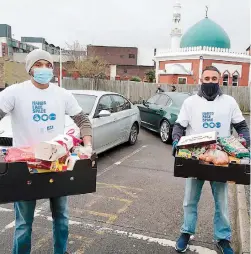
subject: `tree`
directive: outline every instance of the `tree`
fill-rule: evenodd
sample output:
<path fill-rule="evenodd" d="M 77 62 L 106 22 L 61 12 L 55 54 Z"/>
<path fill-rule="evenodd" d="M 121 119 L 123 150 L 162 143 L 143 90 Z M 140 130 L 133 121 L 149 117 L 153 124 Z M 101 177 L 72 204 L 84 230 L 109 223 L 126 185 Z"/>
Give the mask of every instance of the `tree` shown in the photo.
<path fill-rule="evenodd" d="M 94 88 L 92 89 L 98 89 L 98 80 L 106 78 L 106 74 L 109 70 L 109 66 L 107 62 L 102 58 L 94 54 L 90 56 L 88 56 L 87 52 L 86 47 L 82 47 L 80 43 L 76 41 L 72 45 L 68 45 L 69 50 L 67 51 L 69 54 L 72 64 L 72 68 L 73 70 L 78 72 L 82 77 L 88 78 L 92 78 L 94 81 Z"/>
<path fill-rule="evenodd" d="M 147 78 L 148 82 L 153 83 L 155 79 L 155 70 L 151 70 L 145 73 Z"/>

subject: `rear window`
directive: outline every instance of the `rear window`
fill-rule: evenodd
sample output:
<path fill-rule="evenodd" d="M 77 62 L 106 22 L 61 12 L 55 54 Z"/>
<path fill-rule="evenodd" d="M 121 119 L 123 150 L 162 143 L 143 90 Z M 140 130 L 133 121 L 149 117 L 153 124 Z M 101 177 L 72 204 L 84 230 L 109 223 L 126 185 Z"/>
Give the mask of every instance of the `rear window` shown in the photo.
<path fill-rule="evenodd" d="M 78 102 L 80 106 L 83 110 L 84 113 L 89 115 L 91 112 L 94 106 L 97 96 L 92 95 L 80 94 L 73 94 L 76 99 Z"/>
<path fill-rule="evenodd" d="M 186 99 L 191 96 L 188 94 L 184 94 L 180 93 L 179 95 L 175 96 L 175 98 L 173 98 L 174 103 L 178 106 L 182 106 L 183 103 L 185 99 Z"/>

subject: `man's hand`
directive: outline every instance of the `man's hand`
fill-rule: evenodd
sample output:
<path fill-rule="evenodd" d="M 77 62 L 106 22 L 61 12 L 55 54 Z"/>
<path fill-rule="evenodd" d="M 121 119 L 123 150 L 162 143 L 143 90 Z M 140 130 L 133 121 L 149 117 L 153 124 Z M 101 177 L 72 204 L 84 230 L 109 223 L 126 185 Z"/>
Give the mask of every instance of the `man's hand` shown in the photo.
<path fill-rule="evenodd" d="M 175 157 L 176 152 L 177 148 L 176 149 L 178 142 L 178 140 L 174 140 L 172 144 L 172 155 Z"/>
<path fill-rule="evenodd" d="M 91 157 L 91 156 L 93 152 L 92 145 L 90 144 L 86 144 L 88 145 L 84 145 L 83 149 L 84 147 L 84 153 L 89 156 Z"/>

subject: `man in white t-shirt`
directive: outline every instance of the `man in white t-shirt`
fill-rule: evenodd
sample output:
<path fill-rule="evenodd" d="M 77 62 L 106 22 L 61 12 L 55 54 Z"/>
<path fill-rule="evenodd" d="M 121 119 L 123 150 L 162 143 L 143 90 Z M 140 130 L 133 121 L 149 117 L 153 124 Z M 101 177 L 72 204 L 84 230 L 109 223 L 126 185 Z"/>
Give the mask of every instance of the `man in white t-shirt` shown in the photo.
<path fill-rule="evenodd" d="M 11 115 L 13 135 L 13 145 L 18 147 L 21 146 L 34 146 L 40 142 L 49 140 L 60 134 L 64 134 L 65 114 L 69 115 L 80 129 L 81 137 L 88 152 L 91 153 L 92 149 L 92 127 L 88 118 L 83 112 L 81 108 L 72 94 L 66 90 L 50 83 L 53 76 L 53 61 L 52 56 L 47 52 L 39 49 L 33 51 L 27 55 L 26 62 L 26 72 L 30 75 L 31 79 L 22 83 L 10 86 L 0 93 L 0 120 L 7 114 Z M 13 254 L 28 254 L 31 250 L 31 238 L 32 226 L 36 201 L 17 202 L 14 204 L 16 221 L 13 248 Z M 54 253 L 66 253 L 68 236 L 68 212 L 67 197 L 50 198 L 50 205 L 53 219 Z"/>
<path fill-rule="evenodd" d="M 173 156 L 175 153 L 177 144 L 179 140 L 184 134 L 189 135 L 203 133 L 210 131 L 217 131 L 219 137 L 225 137 L 231 135 L 231 125 L 235 128 L 238 134 L 243 134 L 249 148 L 250 144 L 250 138 L 249 129 L 237 103 L 233 97 L 223 94 L 219 86 L 220 76 L 219 70 L 213 66 L 209 66 L 204 69 L 202 76 L 202 83 L 200 91 L 196 94 L 186 99 L 183 104 L 174 127 L 172 135 L 173 141 Z M 232 254 L 233 251 L 230 245 L 231 233 L 228 211 L 228 196 L 227 183 L 215 182 L 210 182 L 215 202 L 214 233 L 214 237 L 217 242 L 217 246 L 223 254 Z M 189 241 L 191 235 L 195 234 L 197 218 L 197 207 L 200 197 L 204 181 L 188 178 L 186 181 L 185 196 L 183 205 L 184 209 L 184 222 L 181 228 L 181 235 L 177 241 L 175 249 L 179 252 L 184 252 L 187 250 Z"/>

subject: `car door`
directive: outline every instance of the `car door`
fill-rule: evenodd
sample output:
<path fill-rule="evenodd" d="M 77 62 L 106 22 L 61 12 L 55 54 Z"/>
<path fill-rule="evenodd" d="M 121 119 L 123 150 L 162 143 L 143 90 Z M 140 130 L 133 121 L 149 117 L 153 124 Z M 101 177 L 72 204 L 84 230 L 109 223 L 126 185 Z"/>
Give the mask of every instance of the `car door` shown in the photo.
<path fill-rule="evenodd" d="M 163 106 L 164 108 L 168 100 L 168 97 L 164 94 L 159 94 L 159 96 L 157 100 L 156 100 L 154 104 L 150 104 L 149 107 L 151 111 L 150 111 L 151 113 L 149 119 L 149 124 L 150 124 L 152 129 L 156 131 L 160 130 L 159 129 L 159 124 L 161 120 L 164 115 L 164 113 Z"/>
<path fill-rule="evenodd" d="M 112 95 L 113 105 L 114 110 L 115 110 L 114 114 L 116 133 L 118 133 L 118 134 L 116 143 L 120 143 L 125 141 L 129 137 L 129 133 L 132 125 L 131 119 L 133 111 L 131 107 L 131 104 L 127 99 L 120 95 Z"/>
<path fill-rule="evenodd" d="M 139 108 L 140 110 L 141 121 L 142 125 L 148 128 L 152 129 L 152 117 L 154 116 L 153 106 L 160 96 L 160 94 L 155 94 L 155 95 L 145 102 L 143 106 L 142 104 Z"/>
<path fill-rule="evenodd" d="M 111 144 L 115 142 L 118 135 L 114 127 L 115 123 L 114 116 L 113 102 L 110 95 L 104 95 L 99 99 L 93 118 L 93 139 L 94 149 L 98 152 L 106 150 L 107 148 L 111 146 Z M 107 110 L 111 112 L 111 116 L 99 117 L 98 115 L 101 111 L 102 110 Z"/>
<path fill-rule="evenodd" d="M 170 98 L 166 95 L 162 93 L 156 102 L 153 106 L 153 109 L 155 116 L 152 123 L 155 129 L 158 130 L 160 126 L 160 122 L 161 122 L 163 118 L 166 113 L 166 108 L 170 100 Z"/>

